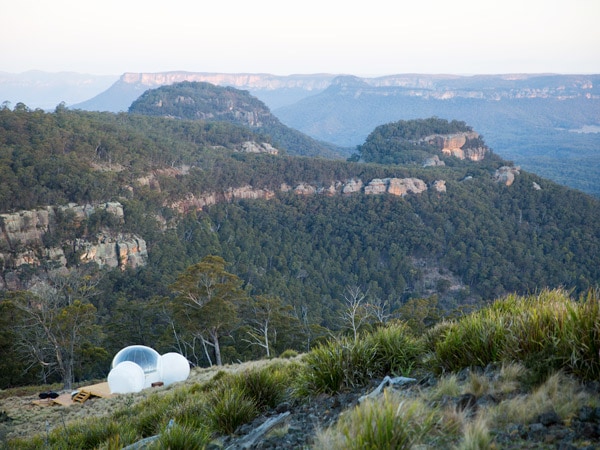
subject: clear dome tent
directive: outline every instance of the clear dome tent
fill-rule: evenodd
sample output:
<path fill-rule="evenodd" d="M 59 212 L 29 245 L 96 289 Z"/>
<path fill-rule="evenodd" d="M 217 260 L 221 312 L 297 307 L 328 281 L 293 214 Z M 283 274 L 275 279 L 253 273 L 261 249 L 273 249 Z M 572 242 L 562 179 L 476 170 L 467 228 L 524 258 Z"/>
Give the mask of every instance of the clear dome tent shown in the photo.
<path fill-rule="evenodd" d="M 127 361 L 135 363 L 142 368 L 145 376 L 145 383 L 144 387 L 150 387 L 152 383 L 160 381 L 161 361 L 161 357 L 159 353 L 153 349 L 149 347 L 141 345 L 132 345 L 124 348 L 117 353 L 113 359 L 111 368 L 114 369 L 121 363 Z"/>

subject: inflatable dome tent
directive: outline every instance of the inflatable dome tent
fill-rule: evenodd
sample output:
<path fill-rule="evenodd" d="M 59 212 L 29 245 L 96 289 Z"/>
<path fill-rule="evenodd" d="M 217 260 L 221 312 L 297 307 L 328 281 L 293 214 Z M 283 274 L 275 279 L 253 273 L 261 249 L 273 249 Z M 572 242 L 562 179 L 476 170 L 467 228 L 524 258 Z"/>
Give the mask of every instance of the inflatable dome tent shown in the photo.
<path fill-rule="evenodd" d="M 161 355 L 152 348 L 140 345 L 132 345 L 124 348 L 117 353 L 113 359 L 111 368 L 114 369 L 121 363 L 127 361 L 133 362 L 142 368 L 145 377 L 144 388 L 150 387 L 152 383 L 160 381 L 160 367 Z"/>
<path fill-rule="evenodd" d="M 151 387 L 153 383 L 161 381 L 166 385 L 187 379 L 190 372 L 189 363 L 185 357 L 177 353 L 168 353 L 162 356 L 152 348 L 141 345 L 132 345 L 124 348 L 117 353 L 113 359 L 108 379 L 109 386 L 112 393 L 123 393 L 138 392 L 145 388 Z"/>

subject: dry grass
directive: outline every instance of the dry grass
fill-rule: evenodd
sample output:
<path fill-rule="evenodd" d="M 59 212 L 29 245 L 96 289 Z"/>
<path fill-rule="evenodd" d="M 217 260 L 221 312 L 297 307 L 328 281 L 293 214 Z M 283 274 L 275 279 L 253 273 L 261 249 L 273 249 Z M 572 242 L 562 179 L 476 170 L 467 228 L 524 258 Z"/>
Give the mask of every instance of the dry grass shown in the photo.
<path fill-rule="evenodd" d="M 5 397 L 0 400 L 0 411 L 5 411 L 12 420 L 10 422 L 0 423 L 0 441 L 16 438 L 25 438 L 63 428 L 70 423 L 88 419 L 106 417 L 124 408 L 132 407 L 145 400 L 152 394 L 165 395 L 174 392 L 182 386 L 192 386 L 196 384 L 203 384 L 213 379 L 218 372 L 235 373 L 240 373 L 244 371 L 263 368 L 280 360 L 262 360 L 209 368 L 194 368 L 185 382 L 175 384 L 165 387 L 146 389 L 138 393 L 119 395 L 109 398 L 93 398 L 82 404 L 75 404 L 69 407 L 55 406 L 34 406 L 33 401 L 38 400 L 38 393 L 49 390 L 49 386 L 37 386 L 3 391 Z M 280 361 L 290 362 L 290 359 Z"/>
<path fill-rule="evenodd" d="M 489 415 L 492 421 L 500 423 L 509 419 L 514 423 L 530 423 L 543 413 L 554 411 L 564 420 L 570 419 L 583 405 L 597 404 L 598 400 L 593 398 L 582 390 L 576 381 L 560 372 L 552 375 L 542 384 L 529 393 L 515 396 L 504 401 L 489 410 Z"/>

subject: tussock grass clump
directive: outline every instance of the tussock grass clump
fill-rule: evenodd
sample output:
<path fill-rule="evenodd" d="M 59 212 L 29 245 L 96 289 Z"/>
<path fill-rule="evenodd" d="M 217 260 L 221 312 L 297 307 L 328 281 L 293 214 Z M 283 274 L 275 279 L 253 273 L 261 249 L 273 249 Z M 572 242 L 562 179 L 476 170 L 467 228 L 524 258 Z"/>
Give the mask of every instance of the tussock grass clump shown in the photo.
<path fill-rule="evenodd" d="M 584 379 L 597 379 L 600 374 L 600 362 L 598 358 L 600 347 L 600 302 L 596 292 L 592 291 L 578 301 L 573 301 L 565 290 L 546 290 L 535 297 L 511 299 L 515 309 L 512 322 L 510 337 L 504 352 L 505 359 L 520 360 L 529 368 L 533 376 L 532 383 L 538 382 L 554 371 L 565 369 Z"/>
<path fill-rule="evenodd" d="M 196 427 L 184 425 L 179 425 L 176 423 L 166 429 L 161 433 L 159 438 L 151 448 L 159 449 L 182 450 L 200 450 L 205 448 L 211 441 L 211 434 L 207 427 Z"/>
<path fill-rule="evenodd" d="M 288 359 L 297 357 L 299 353 L 295 350 L 291 349 L 287 349 L 280 354 L 280 358 L 284 359 Z"/>
<path fill-rule="evenodd" d="M 390 391 L 386 391 L 380 398 L 364 402 L 342 417 L 335 426 L 318 434 L 315 447 L 317 449 L 399 449 L 410 449 L 417 444 L 434 440 L 435 430 L 440 418 L 435 411 L 419 400 L 404 400 Z"/>
<path fill-rule="evenodd" d="M 241 389 L 231 386 L 229 389 L 219 390 L 212 394 L 206 408 L 205 415 L 210 425 L 211 429 L 222 434 L 232 434 L 239 426 L 252 420 L 259 415 L 259 410 L 255 402 L 247 396 L 245 392 Z"/>
<path fill-rule="evenodd" d="M 464 422 L 463 433 L 463 438 L 456 447 L 456 450 L 487 450 L 495 447 L 493 445 L 493 439 L 490 433 L 487 421 L 488 420 L 486 416 L 480 415 L 473 420 Z"/>
<path fill-rule="evenodd" d="M 392 375 L 403 375 L 408 373 L 413 367 L 424 351 L 424 347 L 421 340 L 414 337 L 410 328 L 405 323 L 396 323 L 390 326 L 379 328 L 363 337 L 368 347 L 372 346 L 375 351 L 375 371 L 379 376 Z"/>
<path fill-rule="evenodd" d="M 554 411 L 564 420 L 572 418 L 582 406 L 589 405 L 590 399 L 588 394 L 584 392 L 576 381 L 561 372 L 556 372 L 530 393 L 516 396 L 498 404 L 490 409 L 489 414 L 493 423 L 502 423 L 508 420 L 513 423 L 531 423 L 542 413 Z"/>
<path fill-rule="evenodd" d="M 437 368 L 450 371 L 456 371 L 463 368 L 477 365 L 484 366 L 493 362 L 500 361 L 502 353 L 506 340 L 508 326 L 505 315 L 491 308 L 487 308 L 464 317 L 454 326 L 446 329 L 435 346 Z"/>
<path fill-rule="evenodd" d="M 250 399 L 254 402 L 257 408 L 261 411 L 276 407 L 284 398 L 286 394 L 286 385 L 288 381 L 287 371 L 277 368 L 268 368 L 242 372 L 233 376 L 231 383 L 233 387 L 240 390 Z"/>
<path fill-rule="evenodd" d="M 410 330 L 406 325 L 401 323 L 381 328 L 363 336 L 357 340 L 345 337 L 319 345 L 306 355 L 303 360 L 305 365 L 299 380 L 300 385 L 299 392 L 303 395 L 309 395 L 315 393 L 335 393 L 347 388 L 352 388 L 366 385 L 372 378 L 395 374 L 403 374 L 409 372 L 421 356 L 423 349 L 421 342 L 413 336 Z"/>
<path fill-rule="evenodd" d="M 600 299 L 597 291 L 592 291 L 577 301 L 572 299 L 566 291 L 557 289 L 543 291 L 536 295 L 524 297 L 512 295 L 497 301 L 488 307 L 464 317 L 452 324 L 446 324 L 426 335 L 426 347 L 432 349 L 435 355 L 429 363 L 432 369 L 453 371 L 472 366 L 485 366 L 490 363 L 521 361 L 529 370 L 531 384 L 536 384 L 556 370 L 565 370 L 587 380 L 600 378 L 600 361 L 598 355 L 600 348 Z"/>
<path fill-rule="evenodd" d="M 206 417 L 213 430 L 219 433 L 231 434 L 241 425 L 252 420 L 262 412 L 277 406 L 286 397 L 286 387 L 289 380 L 289 367 L 273 365 L 268 368 L 254 369 L 221 377 L 214 389 L 208 395 L 207 401 L 204 407 Z"/>
<path fill-rule="evenodd" d="M 318 346 L 309 352 L 304 358 L 305 366 L 300 375 L 298 394 L 305 396 L 317 393 L 336 393 L 344 388 L 357 386 L 365 383 L 375 375 L 374 364 L 376 360 L 375 349 L 371 346 L 367 346 L 366 341 L 362 340 L 355 341 L 345 337 L 340 339 L 327 342 Z"/>

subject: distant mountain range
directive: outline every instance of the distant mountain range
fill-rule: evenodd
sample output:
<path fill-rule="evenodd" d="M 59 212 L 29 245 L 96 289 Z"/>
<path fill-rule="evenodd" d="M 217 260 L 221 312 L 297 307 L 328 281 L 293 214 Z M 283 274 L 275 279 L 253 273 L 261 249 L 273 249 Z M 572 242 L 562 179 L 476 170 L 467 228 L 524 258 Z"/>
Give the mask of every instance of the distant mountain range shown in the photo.
<path fill-rule="evenodd" d="M 38 108 L 46 110 L 53 110 L 60 102 L 70 105 L 84 101 L 107 89 L 118 80 L 118 76 L 102 76 L 69 72 L 50 73 L 39 71 L 28 71 L 20 74 L 0 72 L 0 103 L 9 102 L 11 107 L 20 102 L 33 109 Z"/>
<path fill-rule="evenodd" d="M 513 161 L 526 169 L 564 184 L 600 196 L 600 79 L 600 75 L 521 74 L 464 76 L 450 75 L 403 74 L 373 78 L 320 74 L 279 76 L 268 74 L 232 74 L 177 72 L 158 73 L 125 73 L 107 89 L 81 102 L 66 102 L 69 108 L 102 111 L 125 111 L 146 90 L 183 81 L 198 81 L 245 90 L 264 102 L 285 125 L 300 131 L 317 140 L 348 148 L 362 144 L 370 131 L 379 125 L 396 121 L 436 116 L 450 120 L 463 120 L 483 134 L 489 146 L 502 157 Z M 26 89 L 30 96 L 43 92 L 39 86 Z M 0 100 L 7 87 L 4 78 L 0 78 Z M 31 106 L 23 94 L 23 102 Z"/>

